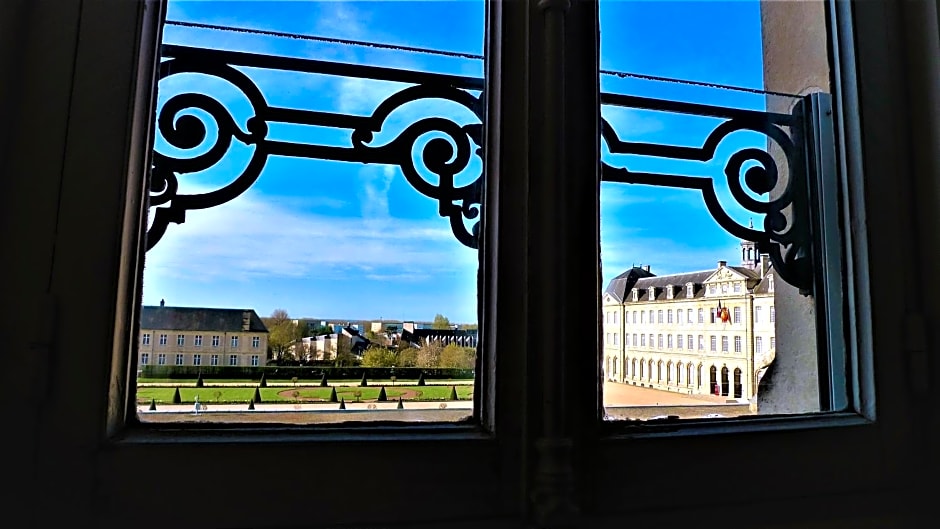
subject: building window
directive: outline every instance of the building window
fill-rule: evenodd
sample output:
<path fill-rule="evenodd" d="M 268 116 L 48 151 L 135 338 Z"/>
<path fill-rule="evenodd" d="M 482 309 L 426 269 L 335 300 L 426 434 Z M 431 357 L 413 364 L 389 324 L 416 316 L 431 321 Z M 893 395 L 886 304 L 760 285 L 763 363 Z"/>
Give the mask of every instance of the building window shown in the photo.
<path fill-rule="evenodd" d="M 605 344 L 610 345 L 612 344 L 611 333 L 607 332 L 605 338 Z"/>
<path fill-rule="evenodd" d="M 664 310 L 658 310 L 657 313 L 657 323 L 662 323 L 664 322 L 663 315 Z"/>
<path fill-rule="evenodd" d="M 254 336 L 256 337 L 252 337 L 252 348 L 259 348 L 260 346 L 260 337 Z"/>
<path fill-rule="evenodd" d="M 148 365 L 149 363 L 149 353 L 142 353 L 141 356 L 141 364 L 144 365 Z"/>
<path fill-rule="evenodd" d="M 212 338 L 212 347 L 219 347 L 220 343 L 220 337 L 217 335 L 213 335 Z"/>
<path fill-rule="evenodd" d="M 178 334 L 177 339 L 177 345 L 180 346 L 184 346 L 185 344 L 185 336 L 181 334 Z"/>
<path fill-rule="evenodd" d="M 619 342 L 618 333 L 614 333 L 613 336 L 614 342 L 614 346 L 619 345 Z"/>
<path fill-rule="evenodd" d="M 742 289 L 741 283 L 739 282 L 735 282 L 733 286 L 733 291 L 736 293 L 740 293 Z"/>
<path fill-rule="evenodd" d="M 653 310 L 650 310 L 648 311 L 649 323 L 654 323 L 654 312 Z"/>
<path fill-rule="evenodd" d="M 727 293 L 728 291 L 728 284 L 726 283 L 722 283 L 721 286 L 721 292 L 723 293 Z"/>
<path fill-rule="evenodd" d="M 160 334 L 159 339 L 159 345 L 161 346 L 165 346 L 167 343 L 167 335 L 165 334 Z"/>
<path fill-rule="evenodd" d="M 213 366 L 218 366 L 219 364 L 219 355 L 217 354 L 212 354 L 210 357 L 210 365 Z"/>
<path fill-rule="evenodd" d="M 709 285 L 709 294 L 715 294 L 717 291 L 717 289 L 715 285 Z"/>
<path fill-rule="evenodd" d="M 251 360 L 250 358 L 251 364 L 251 366 L 258 366 L 259 364 L 259 355 L 251 355 Z"/>
<path fill-rule="evenodd" d="M 756 337 L 755 340 L 755 353 L 758 354 L 762 353 L 762 337 Z"/>
<path fill-rule="evenodd" d="M 741 307 L 734 307 L 733 310 L 733 323 L 741 323 Z"/>
<path fill-rule="evenodd" d="M 614 324 L 618 324 L 619 320 L 619 312 L 615 311 L 613 314 L 613 322 Z"/>
<path fill-rule="evenodd" d="M 195 335 L 194 338 L 194 346 L 196 347 L 200 347 L 202 346 L 203 336 L 201 335 Z"/>
<path fill-rule="evenodd" d="M 165 365 L 166 363 L 166 354 L 164 353 L 159 353 L 158 356 L 158 365 Z"/>
<path fill-rule="evenodd" d="M 693 335 L 687 335 L 687 347 L 689 350 L 693 350 L 694 346 Z"/>
<path fill-rule="evenodd" d="M 640 313 L 640 320 L 641 324 L 645 324 L 645 313 L 646 312 L 642 311 Z"/>
<path fill-rule="evenodd" d="M 698 310 L 698 323 L 704 323 L 704 309 L 700 308 Z"/>
<path fill-rule="evenodd" d="M 667 312 L 667 323 L 673 323 L 673 310 L 671 309 L 670 308 Z"/>
<path fill-rule="evenodd" d="M 232 335 L 234 336 L 231 336 L 231 347 L 233 348 L 237 348 L 239 342 L 238 338 L 240 338 L 236 335 Z"/>
<path fill-rule="evenodd" d="M 693 318 L 693 308 L 692 310 L 691 308 L 687 310 L 687 323 L 691 324 L 694 323 Z"/>
<path fill-rule="evenodd" d="M 770 340 L 770 346 L 771 350 L 775 350 L 775 337 L 771 337 Z"/>
<path fill-rule="evenodd" d="M 632 301 L 634 301 L 634 302 L 638 301 L 638 291 L 635 287 L 632 291 Z"/>
<path fill-rule="evenodd" d="M 632 316 L 632 323 L 635 324 L 637 323 L 637 311 L 633 311 Z"/>
<path fill-rule="evenodd" d="M 717 351 L 717 337 L 715 336 L 711 336 L 710 339 L 710 350 L 713 351 Z"/>
<path fill-rule="evenodd" d="M 654 301 L 656 296 L 655 287 L 651 287 L 648 291 L 648 300 L 650 301 Z"/>
<path fill-rule="evenodd" d="M 606 311 L 605 314 L 605 323 L 610 324 L 611 322 L 610 311 Z"/>
<path fill-rule="evenodd" d="M 629 334 L 625 334 L 625 346 L 630 346 L 630 336 Z"/>
<path fill-rule="evenodd" d="M 651 348 L 655 347 L 655 338 L 653 334 L 650 334 L 649 337 L 649 347 Z"/>
<path fill-rule="evenodd" d="M 193 366 L 197 366 L 201 365 L 201 354 L 194 354 L 193 357 Z"/>
<path fill-rule="evenodd" d="M 768 291 L 772 293 L 773 291 L 774 293 L 774 275 L 773 277 L 772 275 L 768 277 Z"/>
<path fill-rule="evenodd" d="M 702 335 L 698 335 L 698 349 L 700 350 L 704 350 L 705 348 L 704 336 Z"/>
<path fill-rule="evenodd" d="M 742 351 L 742 344 L 741 337 L 739 336 L 735 336 L 734 339 L 734 352 L 739 353 Z"/>
<path fill-rule="evenodd" d="M 722 336 L 721 340 L 722 352 L 728 352 L 729 348 L 729 341 L 727 336 Z"/>
<path fill-rule="evenodd" d="M 769 321 L 772 323 L 776 322 L 775 321 L 775 308 L 774 306 L 770 306 L 769 311 Z"/>
<path fill-rule="evenodd" d="M 659 333 L 657 343 L 657 347 L 661 349 L 663 348 L 663 335 Z"/>
<path fill-rule="evenodd" d="M 238 364 L 238 356 L 233 354 L 229 356 L 229 365 L 232 366 L 237 366 Z"/>
<path fill-rule="evenodd" d="M 688 298 L 692 298 L 694 294 L 694 287 L 691 283 L 687 285 L 686 290 L 686 294 Z"/>
<path fill-rule="evenodd" d="M 181 367 L 184 363 L 184 355 L 182 354 L 176 354 L 175 357 L 175 364 Z"/>
<path fill-rule="evenodd" d="M 642 335 L 640 335 L 641 342 L 641 346 L 645 347 L 646 345 L 646 335 L 644 334 Z"/>
<path fill-rule="evenodd" d="M 756 307 L 755 308 L 755 323 L 760 323 L 761 319 L 762 309 L 762 307 L 758 306 Z"/>
<path fill-rule="evenodd" d="M 677 335 L 677 344 L 676 344 L 678 349 L 684 349 L 684 342 L 683 335 Z"/>
<path fill-rule="evenodd" d="M 668 336 L 667 334 L 667 347 L 668 349 L 672 349 L 673 347 L 673 335 L 669 334 Z"/>
<path fill-rule="evenodd" d="M 142 345 L 150 345 L 150 341 L 151 335 L 148 333 L 144 333 L 142 336 Z"/>

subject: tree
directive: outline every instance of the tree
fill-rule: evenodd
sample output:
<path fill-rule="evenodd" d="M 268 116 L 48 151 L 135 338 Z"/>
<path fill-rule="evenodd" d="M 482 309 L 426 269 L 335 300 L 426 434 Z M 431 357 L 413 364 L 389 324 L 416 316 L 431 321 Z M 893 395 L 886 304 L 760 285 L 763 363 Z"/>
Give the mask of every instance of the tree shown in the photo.
<path fill-rule="evenodd" d="M 261 387 L 267 387 L 266 378 L 265 374 L 263 373 L 259 383 L 260 388 Z"/>
<path fill-rule="evenodd" d="M 444 368 L 473 369 L 475 364 L 475 348 L 462 347 L 455 344 L 448 344 L 441 352 L 440 360 L 438 366 Z"/>
<path fill-rule="evenodd" d="M 203 377 L 202 377 L 201 373 L 199 373 L 196 382 L 196 387 L 204 387 Z"/>
<path fill-rule="evenodd" d="M 416 366 L 426 368 L 435 368 L 439 366 L 442 350 L 443 352 L 443 347 L 439 341 L 422 339 L 420 349 L 417 351 Z"/>
<path fill-rule="evenodd" d="M 419 380 L 418 378 L 417 385 L 419 386 L 423 386 L 427 383 L 425 383 L 424 374 L 422 371 L 419 375 Z"/>
<path fill-rule="evenodd" d="M 399 367 L 415 367 L 417 364 L 418 349 L 409 346 L 401 349 L 398 352 L 397 364 L 394 364 Z"/>
<path fill-rule="evenodd" d="M 389 367 L 398 365 L 398 355 L 384 347 L 371 347 L 364 352 L 361 365 L 367 367 Z"/>
<path fill-rule="evenodd" d="M 359 386 L 364 387 L 368 386 L 368 383 L 367 378 L 365 373 L 364 371 L 359 385 Z"/>
<path fill-rule="evenodd" d="M 348 336 L 340 335 L 337 337 L 336 354 L 334 362 L 335 366 L 339 367 L 356 365 L 358 362 L 356 355 L 352 353 L 352 343 Z"/>
<path fill-rule="evenodd" d="M 449 399 L 450 400 L 454 401 L 459 400 L 456 390 L 456 386 L 452 386 L 452 388 Z"/>
<path fill-rule="evenodd" d="M 322 374 L 320 382 L 319 386 L 324 387 L 328 386 L 328 381 L 327 376 L 325 370 Z"/>
<path fill-rule="evenodd" d="M 280 309 L 275 309 L 269 318 L 262 318 L 269 332 L 268 339 L 268 345 L 271 352 L 272 359 L 278 362 L 291 359 L 293 358 L 293 349 L 297 342 L 303 337 L 305 325 L 298 325 L 292 320 L 286 310 Z"/>
<path fill-rule="evenodd" d="M 432 329 L 450 329 L 451 325 L 449 319 L 441 314 L 436 314 L 432 323 Z"/>
<path fill-rule="evenodd" d="M 256 388 L 255 391 L 253 400 L 258 403 L 262 402 L 261 396 L 259 388 Z"/>
<path fill-rule="evenodd" d="M 387 394 L 384 386 L 382 386 L 377 397 L 377 402 L 386 402 L 387 400 Z"/>
<path fill-rule="evenodd" d="M 337 395 L 335 387 L 333 387 L 332 389 L 331 387 L 331 392 L 329 400 L 329 402 L 333 402 L 333 403 L 337 402 Z"/>
<path fill-rule="evenodd" d="M 172 403 L 175 404 L 181 404 L 181 398 L 179 388 L 177 387 L 172 398 Z"/>

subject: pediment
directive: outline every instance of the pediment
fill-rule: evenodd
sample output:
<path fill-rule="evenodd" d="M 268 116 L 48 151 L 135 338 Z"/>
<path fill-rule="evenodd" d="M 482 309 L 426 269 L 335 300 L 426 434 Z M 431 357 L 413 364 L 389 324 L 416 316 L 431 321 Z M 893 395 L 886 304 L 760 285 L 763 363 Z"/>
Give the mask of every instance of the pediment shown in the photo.
<path fill-rule="evenodd" d="M 709 283 L 744 279 L 748 279 L 746 276 L 730 268 L 722 267 L 716 271 L 703 282 L 705 283 Z"/>

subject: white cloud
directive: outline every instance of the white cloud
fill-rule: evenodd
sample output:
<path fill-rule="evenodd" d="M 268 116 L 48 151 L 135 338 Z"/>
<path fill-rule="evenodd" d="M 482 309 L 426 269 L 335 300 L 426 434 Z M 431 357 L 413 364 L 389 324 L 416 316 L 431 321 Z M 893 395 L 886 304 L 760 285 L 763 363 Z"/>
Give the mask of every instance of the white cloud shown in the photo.
<path fill-rule="evenodd" d="M 313 277 L 318 279 L 363 276 L 426 277 L 438 274 L 472 274 L 476 267 L 476 252 L 461 245 L 450 231 L 447 219 L 439 218 L 425 220 L 342 218 L 305 213 L 250 191 L 238 198 L 215 208 L 187 212 L 187 221 L 181 225 L 171 224 L 162 240 L 147 254 L 146 279 L 150 282 L 177 277 L 203 280 Z"/>

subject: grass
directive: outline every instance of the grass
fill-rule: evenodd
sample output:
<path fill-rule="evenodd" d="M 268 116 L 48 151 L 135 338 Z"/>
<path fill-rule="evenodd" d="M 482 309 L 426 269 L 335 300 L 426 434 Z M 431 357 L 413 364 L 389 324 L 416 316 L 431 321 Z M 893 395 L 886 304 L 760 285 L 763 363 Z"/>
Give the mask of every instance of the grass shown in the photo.
<path fill-rule="evenodd" d="M 226 387 L 185 387 L 180 385 L 180 395 L 183 404 L 193 404 L 198 394 L 200 402 L 209 405 L 213 403 L 247 403 L 254 395 L 256 386 Z M 332 387 L 299 387 L 295 390 L 283 387 L 271 387 L 259 388 L 263 403 L 286 403 L 305 402 L 328 401 Z M 428 401 L 448 400 L 450 396 L 451 386 L 386 386 L 386 394 L 390 402 L 401 396 L 405 400 Z M 337 393 L 337 399 L 345 398 L 348 403 L 357 401 L 356 392 L 362 392 L 357 400 L 364 401 L 376 400 L 381 386 L 335 386 Z M 142 387 L 137 389 L 137 401 L 141 404 L 149 404 L 152 398 L 158 404 L 170 404 L 176 387 Z M 472 392 L 472 385 L 456 385 L 459 400 L 470 400 Z M 413 390 L 416 394 L 406 393 Z M 298 396 L 292 395 L 296 391 Z"/>
<path fill-rule="evenodd" d="M 138 378 L 138 384 L 170 384 L 181 386 L 195 386 L 196 379 L 172 379 Z M 217 383 L 252 385 L 257 385 L 261 379 L 252 380 L 246 379 L 204 379 L 204 386 L 210 386 Z M 472 379 L 460 380 L 451 380 L 447 379 L 437 380 L 426 380 L 426 385 L 445 385 L 449 387 L 453 385 L 472 384 Z M 329 385 L 358 385 L 361 378 L 354 379 L 328 379 Z M 317 386 L 320 381 L 320 376 L 312 379 L 298 379 L 297 386 Z M 388 387 L 393 385 L 389 379 L 367 379 L 370 385 L 384 385 Z M 397 379 L 394 386 L 411 386 L 417 383 L 417 379 Z M 267 379 L 267 384 L 293 384 L 290 379 Z"/>

